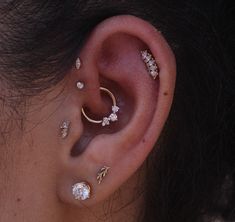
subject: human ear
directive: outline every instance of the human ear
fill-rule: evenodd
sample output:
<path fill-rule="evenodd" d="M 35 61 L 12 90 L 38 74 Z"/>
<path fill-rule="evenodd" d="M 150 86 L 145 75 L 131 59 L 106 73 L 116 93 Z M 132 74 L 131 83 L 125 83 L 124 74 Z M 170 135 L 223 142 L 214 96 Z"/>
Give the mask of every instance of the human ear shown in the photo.
<path fill-rule="evenodd" d="M 61 152 L 59 162 L 62 169 L 58 185 L 58 196 L 64 202 L 79 206 L 92 206 L 107 198 L 125 182 L 143 163 L 153 148 L 165 124 L 172 104 L 176 75 L 176 69 L 175 58 L 172 51 L 164 37 L 151 24 L 137 17 L 125 15 L 110 18 L 99 24 L 89 36 L 82 49 L 79 56 L 82 62 L 81 70 L 73 70 L 73 80 L 81 80 L 86 84 L 82 92 L 73 92 L 73 96 L 81 97 L 81 105 L 77 106 L 78 122 L 82 123 L 81 133 L 73 133 Z M 111 109 L 110 97 L 101 92 L 100 87 L 104 87 L 113 93 L 120 109 L 118 113 L 118 121 L 106 126 L 89 122 L 86 118 L 82 117 L 81 112 L 82 106 L 91 119 L 99 119 L 107 115 Z M 84 201 L 76 201 L 71 193 L 72 185 L 78 182 L 87 182 L 91 187 L 91 198 Z M 154 80 L 149 73 L 141 56 L 142 50 L 148 50 L 156 60 L 160 75 Z M 104 165 L 110 167 L 107 175 L 103 179 L 102 183 L 98 185 L 97 175 Z M 72 101 L 66 105 L 75 107 Z M 76 84 L 71 81 L 71 88 Z M 71 123 L 76 120 L 71 119 Z"/>

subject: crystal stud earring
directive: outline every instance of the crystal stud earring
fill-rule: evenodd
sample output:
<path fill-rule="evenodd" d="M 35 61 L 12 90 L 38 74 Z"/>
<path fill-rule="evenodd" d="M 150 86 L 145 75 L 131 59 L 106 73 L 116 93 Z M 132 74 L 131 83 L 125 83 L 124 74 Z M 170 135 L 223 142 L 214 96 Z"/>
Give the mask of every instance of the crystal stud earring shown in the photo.
<path fill-rule="evenodd" d="M 77 87 L 79 90 L 83 90 L 85 86 L 86 85 L 82 82 L 81 81 L 77 82 Z"/>
<path fill-rule="evenodd" d="M 61 131 L 61 138 L 64 139 L 68 136 L 69 133 L 70 123 L 71 125 L 70 121 L 64 121 L 61 125 L 60 127 Z"/>
<path fill-rule="evenodd" d="M 82 64 L 80 58 L 78 57 L 76 61 L 76 69 L 79 70 L 80 69 Z"/>
<path fill-rule="evenodd" d="M 88 183 L 84 182 L 79 182 L 81 183 L 77 183 L 72 186 L 72 193 L 75 199 L 78 200 L 82 200 L 82 201 L 86 200 L 90 198 L 91 190 L 90 185 Z"/>
<path fill-rule="evenodd" d="M 141 51 L 142 60 L 143 60 L 149 73 L 151 77 L 155 80 L 159 74 L 159 68 L 156 61 L 151 53 L 148 52 L 148 50 L 143 50 L 145 51 Z"/>

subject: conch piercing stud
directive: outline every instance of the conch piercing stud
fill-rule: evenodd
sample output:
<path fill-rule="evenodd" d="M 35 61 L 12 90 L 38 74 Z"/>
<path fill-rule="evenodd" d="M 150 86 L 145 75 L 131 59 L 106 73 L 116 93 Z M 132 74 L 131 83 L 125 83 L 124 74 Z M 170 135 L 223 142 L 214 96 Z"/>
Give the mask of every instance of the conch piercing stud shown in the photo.
<path fill-rule="evenodd" d="M 102 181 L 106 175 L 107 175 L 110 168 L 110 167 L 105 166 L 101 168 L 97 175 L 97 178 L 98 184 L 101 184 Z"/>
<path fill-rule="evenodd" d="M 109 123 L 112 122 L 118 121 L 118 117 L 117 114 L 120 108 L 117 105 L 116 99 L 112 92 L 107 89 L 108 88 L 100 87 L 100 90 L 108 94 L 111 98 L 113 103 L 112 108 L 112 113 L 107 117 L 103 117 L 103 119 L 101 120 L 96 120 L 92 119 L 86 114 L 84 109 L 82 107 L 82 113 L 85 118 L 90 122 L 96 124 L 102 124 L 103 127 L 111 124 Z"/>
<path fill-rule="evenodd" d="M 81 183 L 77 183 L 72 186 L 72 193 L 74 197 L 74 199 L 78 200 L 82 200 L 83 201 L 89 199 L 91 194 L 91 189 L 90 185 L 86 182 L 79 182 Z"/>
<path fill-rule="evenodd" d="M 61 138 L 64 139 L 68 136 L 70 125 L 71 124 L 70 121 L 64 121 L 61 125 L 60 127 L 61 131 Z"/>
<path fill-rule="evenodd" d="M 159 74 L 159 68 L 156 61 L 152 55 L 147 51 L 149 50 L 143 50 L 145 51 L 141 51 L 142 60 L 143 60 L 146 65 L 148 71 L 152 78 L 155 80 Z"/>
<path fill-rule="evenodd" d="M 76 63 L 76 69 L 79 70 L 80 69 L 82 64 L 80 58 L 77 58 Z"/>

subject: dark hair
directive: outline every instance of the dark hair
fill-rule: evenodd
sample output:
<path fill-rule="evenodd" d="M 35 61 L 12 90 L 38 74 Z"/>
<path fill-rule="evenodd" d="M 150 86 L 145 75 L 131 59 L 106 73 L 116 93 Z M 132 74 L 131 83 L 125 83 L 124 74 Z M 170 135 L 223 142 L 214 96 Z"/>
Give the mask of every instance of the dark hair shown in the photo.
<path fill-rule="evenodd" d="M 182 222 L 211 221 L 216 218 L 222 218 L 227 221 L 235 220 L 235 147 L 233 141 L 234 136 L 232 116 L 234 112 L 234 64 L 232 60 L 234 51 L 231 47 L 234 43 L 234 38 L 232 34 L 234 30 L 234 9 L 228 2 L 220 0 L 207 1 L 203 0 L 178 1 L 172 0 L 111 0 L 42 0 L 38 1 L 24 0 L 1 1 L 0 10 L 0 65 L 1 99 L 6 101 L 5 88 L 14 92 L 20 92 L 22 96 L 31 96 L 51 87 L 64 79 L 65 74 L 72 66 L 87 36 L 97 23 L 111 16 L 122 14 L 131 14 L 147 20 L 161 30 L 174 51 L 177 59 L 178 73 L 174 104 L 167 124 L 160 140 L 147 162 L 148 168 L 146 202 L 143 219 L 146 222 Z"/>

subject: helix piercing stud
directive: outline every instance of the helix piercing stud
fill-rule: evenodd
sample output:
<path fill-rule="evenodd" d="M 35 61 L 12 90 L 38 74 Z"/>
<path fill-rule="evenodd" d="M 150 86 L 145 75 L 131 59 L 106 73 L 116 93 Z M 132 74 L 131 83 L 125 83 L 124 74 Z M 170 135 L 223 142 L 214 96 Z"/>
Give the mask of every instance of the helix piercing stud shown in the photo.
<path fill-rule="evenodd" d="M 61 138 L 64 139 L 68 136 L 70 127 L 70 123 L 71 125 L 70 121 L 64 121 L 61 125 L 60 127 L 61 131 Z"/>
<path fill-rule="evenodd" d="M 74 197 L 75 200 L 81 200 L 83 201 L 89 199 L 91 194 L 91 189 L 90 185 L 86 182 L 81 182 L 74 184 L 72 187 L 72 193 Z"/>
<path fill-rule="evenodd" d="M 83 82 L 79 81 L 78 83 L 77 81 L 77 88 L 80 90 L 84 89 L 85 85 Z"/>
<path fill-rule="evenodd" d="M 78 57 L 76 61 L 76 69 L 79 70 L 80 69 L 82 64 L 80 58 Z"/>
<path fill-rule="evenodd" d="M 141 51 L 142 60 L 143 60 L 150 75 L 154 80 L 159 76 L 159 68 L 156 61 L 151 53 L 148 52 L 148 50 L 143 50 L 145 51 Z"/>
<path fill-rule="evenodd" d="M 101 168 L 97 175 L 97 178 L 98 184 L 102 184 L 101 183 L 108 173 L 108 172 L 110 169 L 110 167 L 105 166 Z"/>
<path fill-rule="evenodd" d="M 101 124 L 103 127 L 106 126 L 110 125 L 111 122 L 115 122 L 118 121 L 118 117 L 117 113 L 118 113 L 120 108 L 117 105 L 116 99 L 112 92 L 107 89 L 108 88 L 100 87 L 100 90 L 108 94 L 111 98 L 113 103 L 112 107 L 112 111 L 110 115 L 107 117 L 103 117 L 103 119 L 101 120 L 96 120 L 92 119 L 86 114 L 84 109 L 82 107 L 82 113 L 83 115 L 87 120 L 88 121 L 95 124 Z"/>

